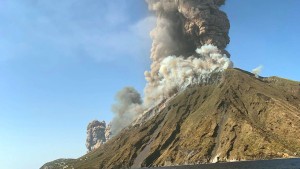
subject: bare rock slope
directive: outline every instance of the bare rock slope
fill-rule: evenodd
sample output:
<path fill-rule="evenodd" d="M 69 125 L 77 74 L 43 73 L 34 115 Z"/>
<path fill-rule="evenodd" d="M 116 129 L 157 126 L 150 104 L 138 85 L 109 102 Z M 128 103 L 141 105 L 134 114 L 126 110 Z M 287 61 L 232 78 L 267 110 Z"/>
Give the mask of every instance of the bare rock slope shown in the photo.
<path fill-rule="evenodd" d="M 75 160 L 67 162 L 67 168 L 87 168 L 96 169 L 103 168 L 107 169 L 132 168 L 137 168 L 143 166 L 163 166 L 206 163 L 221 161 L 265 159 L 300 156 L 300 82 L 292 81 L 276 77 L 262 78 L 256 78 L 253 74 L 237 69 L 227 69 L 223 74 L 221 79 L 217 82 L 213 84 L 192 86 L 180 93 L 170 101 L 166 105 L 159 113 L 144 123 L 128 127 L 101 147 Z"/>

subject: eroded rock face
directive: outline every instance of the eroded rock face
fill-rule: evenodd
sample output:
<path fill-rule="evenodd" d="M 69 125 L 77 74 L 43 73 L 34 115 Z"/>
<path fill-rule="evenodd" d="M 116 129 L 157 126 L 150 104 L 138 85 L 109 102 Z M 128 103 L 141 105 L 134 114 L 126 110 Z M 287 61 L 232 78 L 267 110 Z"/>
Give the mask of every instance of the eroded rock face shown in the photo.
<path fill-rule="evenodd" d="M 105 121 L 99 122 L 98 120 L 94 120 L 88 124 L 87 131 L 86 148 L 87 146 L 88 152 L 89 152 L 100 147 L 103 144 L 109 139 L 111 134 L 110 130 L 111 126 L 109 123 L 108 127 L 106 127 L 106 123 Z"/>

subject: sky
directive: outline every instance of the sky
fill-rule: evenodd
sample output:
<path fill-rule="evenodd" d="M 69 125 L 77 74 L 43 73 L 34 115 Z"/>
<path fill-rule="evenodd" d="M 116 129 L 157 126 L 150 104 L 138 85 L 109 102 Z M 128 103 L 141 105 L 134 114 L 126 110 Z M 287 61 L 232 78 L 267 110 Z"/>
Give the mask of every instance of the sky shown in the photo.
<path fill-rule="evenodd" d="M 150 30 L 154 27 L 155 22 L 152 14 L 148 12 L 145 2 L 141 0 L 51 0 L 0 0 L 0 148 L 0 154 L 1 168 L 18 169 L 33 169 L 41 167 L 44 163 L 60 158 L 77 158 L 86 153 L 85 143 L 87 123 L 95 119 L 108 121 L 112 120 L 111 106 L 114 102 L 115 93 L 126 86 L 134 86 L 141 94 L 145 85 L 144 71 L 149 70 L 151 42 L 149 35 Z M 236 67 L 249 71 L 263 64 L 262 76 L 277 76 L 300 81 L 300 62 L 299 45 L 300 33 L 299 12 L 300 1 L 296 0 L 228 0 L 222 8 L 227 14 L 231 23 L 230 35 L 231 41 L 227 48 Z"/>

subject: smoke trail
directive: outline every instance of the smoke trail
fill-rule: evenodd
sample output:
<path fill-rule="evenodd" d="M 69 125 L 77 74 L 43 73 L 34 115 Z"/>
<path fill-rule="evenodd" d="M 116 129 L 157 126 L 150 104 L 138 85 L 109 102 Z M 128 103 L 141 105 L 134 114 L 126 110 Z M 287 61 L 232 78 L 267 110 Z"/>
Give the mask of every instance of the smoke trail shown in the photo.
<path fill-rule="evenodd" d="M 125 87 L 120 91 L 116 94 L 115 98 L 117 102 L 113 105 L 112 106 L 112 110 L 115 116 L 114 117 L 111 123 L 111 131 L 113 135 L 117 134 L 120 130 L 127 126 L 136 118 L 138 114 L 142 113 L 143 111 L 142 103 L 140 94 L 132 87 Z"/>
<path fill-rule="evenodd" d="M 229 59 L 230 55 L 225 49 L 230 40 L 228 34 L 230 25 L 226 14 L 219 10 L 219 6 L 223 5 L 226 0 L 145 0 L 148 4 L 149 9 L 155 12 L 157 16 L 157 22 L 156 27 L 150 34 L 153 40 L 151 52 L 151 58 L 152 62 L 150 71 L 145 73 L 147 84 L 144 90 L 145 94 L 144 100 L 146 107 L 155 105 L 158 101 L 171 95 L 179 90 L 183 90 L 189 84 L 204 82 L 209 77 L 211 73 L 221 71 L 233 65 Z"/>
<path fill-rule="evenodd" d="M 258 78 L 260 73 L 261 73 L 261 72 L 263 68 L 263 66 L 262 65 L 258 66 L 258 67 L 253 69 L 252 72 L 255 76 L 256 77 Z"/>

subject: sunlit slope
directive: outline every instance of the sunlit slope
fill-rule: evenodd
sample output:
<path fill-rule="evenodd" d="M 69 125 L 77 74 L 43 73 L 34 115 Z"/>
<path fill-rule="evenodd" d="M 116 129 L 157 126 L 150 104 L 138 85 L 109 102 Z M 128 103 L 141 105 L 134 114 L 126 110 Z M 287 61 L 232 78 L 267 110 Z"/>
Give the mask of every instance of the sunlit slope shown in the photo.
<path fill-rule="evenodd" d="M 103 168 L 107 169 L 114 168 L 124 168 L 146 166 L 154 166 L 177 165 L 205 163 L 220 161 L 265 159 L 300 156 L 300 82 L 292 81 L 276 77 L 264 78 L 256 78 L 253 74 L 237 69 L 228 69 L 223 74 L 221 80 L 209 85 L 199 85 L 191 87 L 180 93 L 169 102 L 165 106 L 157 115 L 145 123 L 127 128 L 100 148 L 74 161 L 66 162 L 67 168 Z"/>

